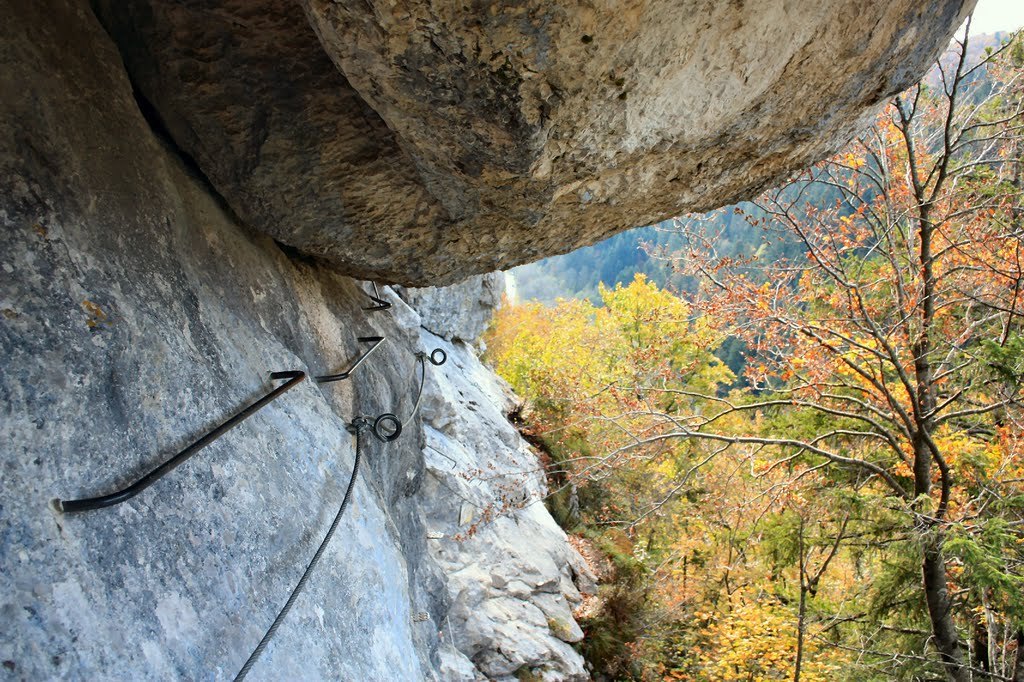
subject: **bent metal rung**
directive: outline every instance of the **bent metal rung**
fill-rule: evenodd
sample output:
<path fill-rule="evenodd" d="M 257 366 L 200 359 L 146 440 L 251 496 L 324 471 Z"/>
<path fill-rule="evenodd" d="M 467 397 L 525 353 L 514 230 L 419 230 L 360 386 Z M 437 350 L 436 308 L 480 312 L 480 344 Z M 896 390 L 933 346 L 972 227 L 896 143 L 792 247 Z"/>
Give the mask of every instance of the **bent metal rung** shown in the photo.
<path fill-rule="evenodd" d="M 108 507 L 124 502 L 134 497 L 193 456 L 199 451 L 251 416 L 302 381 L 307 375 L 302 371 L 271 372 L 270 379 L 275 380 L 288 379 L 285 383 L 275 388 L 222 423 L 126 488 L 104 496 L 74 500 L 63 500 L 56 498 L 51 501 L 51 507 L 56 511 L 65 513 L 86 511 Z"/>
<path fill-rule="evenodd" d="M 363 310 L 368 311 L 381 311 L 390 309 L 393 306 L 391 302 L 381 297 L 377 286 L 376 282 L 371 282 L 373 289 L 373 295 L 367 294 L 370 299 L 374 301 L 374 305 L 368 307 L 364 307 Z"/>
<path fill-rule="evenodd" d="M 359 337 L 357 340 L 361 343 L 367 343 L 372 344 L 370 348 L 357 358 L 347 370 L 334 374 L 317 376 L 315 379 L 317 383 L 328 383 L 348 379 L 356 368 L 385 340 L 385 337 L 379 336 L 372 336 L 370 337 Z"/>

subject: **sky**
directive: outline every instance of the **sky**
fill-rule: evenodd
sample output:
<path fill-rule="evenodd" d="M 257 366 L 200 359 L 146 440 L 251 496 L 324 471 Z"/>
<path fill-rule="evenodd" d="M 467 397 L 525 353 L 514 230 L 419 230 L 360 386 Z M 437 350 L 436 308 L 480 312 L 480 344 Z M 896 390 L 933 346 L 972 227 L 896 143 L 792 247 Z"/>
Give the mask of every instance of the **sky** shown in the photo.
<path fill-rule="evenodd" d="M 971 28 L 971 34 L 993 33 L 997 31 L 1004 31 L 1015 30 L 1024 26 L 1024 0 L 978 0 Z"/>

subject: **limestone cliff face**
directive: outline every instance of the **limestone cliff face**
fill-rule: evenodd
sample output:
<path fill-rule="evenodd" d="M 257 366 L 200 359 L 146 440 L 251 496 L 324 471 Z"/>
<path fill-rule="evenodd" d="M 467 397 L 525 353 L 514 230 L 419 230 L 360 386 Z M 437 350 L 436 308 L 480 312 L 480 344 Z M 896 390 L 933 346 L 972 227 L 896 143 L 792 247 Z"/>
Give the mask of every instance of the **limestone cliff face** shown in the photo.
<path fill-rule="evenodd" d="M 478 324 L 482 300 L 492 300 L 496 293 L 495 278 L 476 279 L 457 288 L 432 291 L 427 304 L 411 315 L 421 328 L 421 346 L 446 350 L 448 362 L 430 373 L 425 388 L 422 405 L 426 475 L 420 497 L 427 527 L 428 551 L 444 572 L 451 607 L 441 623 L 440 673 L 443 680 L 513 682 L 528 672 L 533 679 L 575 681 L 589 680 L 582 658 L 570 645 L 584 637 L 572 614 L 581 601 L 581 591 L 595 592 L 595 578 L 542 504 L 547 482 L 535 453 L 505 417 L 517 401 L 506 384 L 481 364 L 471 343 L 434 334 L 430 329 L 448 328 L 464 333 Z M 454 307 L 440 306 L 443 295 Z M 400 309 L 406 304 L 393 298 Z"/>
<path fill-rule="evenodd" d="M 429 331 L 446 339 L 471 343 L 483 334 L 505 290 L 505 276 L 501 273 L 473 276 L 458 284 L 445 287 L 433 287 L 413 288 L 395 287 L 400 296 L 420 314 L 422 326 Z"/>
<path fill-rule="evenodd" d="M 441 475 L 423 443 L 444 446 L 469 470 L 512 461 L 537 470 L 506 421 L 481 367 L 466 345 L 434 337 L 395 294 L 391 311 L 369 312 L 368 286 L 343 277 L 245 227 L 143 118 L 115 48 L 84 2 L 53 0 L 42 3 L 7 3 L 0 31 L 0 231 L 0 432 L 0 662 L 10 679 L 231 679 L 272 621 L 325 533 L 348 483 L 357 447 L 346 427 L 357 415 L 410 414 L 418 387 L 415 352 L 445 346 L 452 360 L 428 376 L 423 412 L 394 443 L 362 442 L 363 468 L 334 541 L 249 679 L 434 680 L 508 678 L 524 666 L 552 680 L 580 679 L 583 664 L 564 641 L 579 635 L 571 616 L 573 555 L 541 506 L 521 510 L 516 525 L 503 516 L 464 544 L 453 539 L 466 519 L 439 485 L 457 470 Z M 357 336 L 380 335 L 387 339 L 348 381 L 319 385 L 306 380 L 126 504 L 78 515 L 55 513 L 47 501 L 113 492 L 136 478 L 269 389 L 271 371 L 302 370 L 313 376 L 343 369 L 364 349 Z M 487 486 L 464 494 L 483 509 L 503 501 Z"/>
<path fill-rule="evenodd" d="M 247 232 L 150 130 L 137 108 L 115 48 L 84 4 L 59 1 L 5 6 L 0 49 L 0 213 L 4 246 L 0 253 L 0 397 L 3 440 L 0 510 L 0 658 L 14 679 L 226 679 L 234 675 L 271 622 L 327 529 L 354 464 L 354 443 L 344 426 L 354 415 L 408 409 L 418 335 L 388 316 L 362 311 L 368 300 L 355 283 L 286 256 L 271 240 Z M 339 534 L 292 614 L 253 673 L 255 679 L 279 679 L 284 670 L 306 679 L 415 680 L 436 677 L 437 629 L 413 617 L 423 611 L 438 621 L 447 608 L 443 576 L 429 556 L 416 494 L 425 475 L 416 427 L 409 435 L 393 444 L 366 443 L 364 468 Z M 358 351 L 357 334 L 384 334 L 390 340 L 356 381 L 329 385 L 301 384 L 129 503 L 81 515 L 55 515 L 46 500 L 109 493 L 134 479 L 269 388 L 271 371 L 297 369 L 319 374 L 343 367 Z"/>
<path fill-rule="evenodd" d="M 245 223 L 355 276 L 420 286 L 445 284 L 584 246 L 631 227 L 748 198 L 773 181 L 826 155 L 847 140 L 880 102 L 920 78 L 975 0 L 766 0 L 724 3 L 713 0 L 631 0 L 627 2 L 424 2 L 364 0 L 300 0 L 263 0 L 97 0 L 100 16 L 120 48 L 135 85 L 162 119 L 176 143 L 190 155 Z"/>
<path fill-rule="evenodd" d="M 395 443 L 366 440 L 352 504 L 308 586 L 252 674 L 252 679 L 511 680 L 525 671 L 550 681 L 586 679 L 584 664 L 569 645 L 581 635 L 571 609 L 593 580 L 538 501 L 544 484 L 533 455 L 504 419 L 507 390 L 478 364 L 470 345 L 497 290 L 463 286 L 464 315 L 451 315 L 442 303 L 453 293 L 405 291 L 388 312 L 369 312 L 368 286 L 338 272 L 430 285 L 572 247 L 663 212 L 727 201 L 828 147 L 862 108 L 909 79 L 957 20 L 959 2 L 836 4 L 833 29 L 814 4 L 627 3 L 614 8 L 538 3 L 478 6 L 291 3 L 287 0 L 56 0 L 6 3 L 0 25 L 0 370 L 0 662 L 14 679 L 226 679 L 236 672 L 273 619 L 329 525 L 352 471 L 356 445 L 346 427 L 355 417 L 411 413 L 418 384 L 415 352 L 445 347 L 450 363 L 428 372 L 421 411 Z M 365 350 L 365 335 L 387 339 L 347 382 L 301 384 L 127 504 L 81 515 L 56 514 L 47 501 L 101 494 L 124 486 L 266 391 L 273 371 L 336 372 Z M 809 74 L 832 68 L 833 88 L 822 101 Z M 720 24 L 745 37 L 734 49 L 714 42 Z M 673 26 L 700 48 L 684 53 Z M 681 110 L 668 93 L 700 103 Z"/>

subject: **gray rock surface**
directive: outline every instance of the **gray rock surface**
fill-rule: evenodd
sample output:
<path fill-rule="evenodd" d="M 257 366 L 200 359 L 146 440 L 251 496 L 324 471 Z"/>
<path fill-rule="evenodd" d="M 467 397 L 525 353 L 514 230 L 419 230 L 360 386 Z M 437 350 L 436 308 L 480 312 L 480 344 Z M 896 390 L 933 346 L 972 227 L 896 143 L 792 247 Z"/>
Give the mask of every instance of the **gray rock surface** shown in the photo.
<path fill-rule="evenodd" d="M 430 552 L 445 572 L 452 609 L 442 625 L 445 642 L 453 644 L 457 654 L 446 648 L 442 653 L 442 677 L 449 680 L 513 682 L 525 671 L 544 681 L 576 681 L 589 679 L 581 657 L 570 645 L 584 637 L 572 614 L 581 599 L 578 585 L 593 585 L 589 571 L 541 502 L 547 487 L 536 455 L 504 417 L 516 402 L 508 386 L 485 367 L 465 344 L 447 342 L 425 331 L 420 345 L 444 348 L 449 362 L 429 374 L 422 405 L 427 473 L 423 491 Z"/>
<path fill-rule="evenodd" d="M 336 511 L 353 465 L 354 444 L 344 425 L 356 415 L 411 409 L 418 332 L 385 313 L 365 314 L 367 299 L 353 282 L 283 253 L 271 240 L 243 229 L 150 131 L 137 109 L 115 49 L 82 3 L 8 3 L 0 30 L 0 331 L 0 425 L 3 435 L 0 459 L 0 651 L 4 679 L 227 679 L 235 674 L 273 619 L 316 548 Z M 417 497 L 424 471 L 415 424 L 394 444 L 366 441 L 363 471 L 334 543 L 249 679 L 436 680 L 437 622 L 448 609 L 443 577 L 429 557 Z M 320 373 L 342 368 L 361 350 L 354 338 L 374 332 L 389 338 L 351 381 L 329 385 L 301 384 L 128 503 L 92 513 L 59 516 L 46 505 L 50 498 L 103 494 L 128 483 L 271 386 L 269 371 L 291 369 Z"/>
<path fill-rule="evenodd" d="M 301 7 L 293 0 L 98 0 L 94 4 L 102 21 L 117 43 L 136 90 L 180 149 L 190 156 L 243 222 L 281 241 L 340 265 L 345 274 L 364 278 L 395 279 L 406 269 L 409 281 L 431 285 L 430 276 L 417 268 L 416 260 L 437 250 L 440 235 L 423 228 L 447 224 L 446 212 L 421 184 L 413 159 L 381 118 L 364 102 L 324 52 Z"/>
<path fill-rule="evenodd" d="M 473 343 L 484 333 L 505 290 L 505 275 L 498 272 L 471 277 L 463 282 L 445 287 L 406 288 L 396 286 L 396 291 L 420 316 L 422 326 L 429 331 L 450 341 L 457 340 Z"/>
<path fill-rule="evenodd" d="M 137 89 L 152 105 L 177 144 L 190 155 L 245 223 L 355 276 L 418 286 L 440 286 L 587 245 L 628 228 L 738 201 L 837 149 L 885 99 L 921 77 L 975 0 L 766 0 L 730 4 L 711 0 L 642 0 L 605 4 L 535 0 L 493 3 L 325 0 L 99 0 L 95 3 L 121 50 Z"/>
<path fill-rule="evenodd" d="M 391 311 L 367 313 L 367 288 L 246 228 L 142 118 L 115 48 L 83 1 L 51 0 L 39 3 L 3 3 L 0 36 L 0 355 L 0 661 L 4 680 L 231 679 L 269 626 L 328 528 L 352 471 L 356 445 L 345 427 L 356 415 L 410 414 L 418 384 L 414 352 L 445 343 L 421 331 L 421 317 L 393 294 Z M 496 384 L 464 346 L 446 345 L 453 358 L 442 372 L 431 372 L 424 405 L 432 427 L 413 420 L 394 444 L 366 440 L 353 500 L 322 562 L 248 679 L 396 681 L 469 679 L 519 663 L 536 664 L 548 680 L 579 679 L 580 663 L 566 643 L 579 635 L 567 610 L 575 591 L 563 565 L 572 554 L 539 504 L 494 522 L 467 543 L 429 539 L 432 529 L 458 524 L 458 512 L 424 463 L 424 438 L 454 437 L 447 415 L 466 438 L 456 449 L 471 470 L 514 457 L 528 469 L 537 469 L 493 399 Z M 386 335 L 387 341 L 345 382 L 320 385 L 305 381 L 124 505 L 81 514 L 56 514 L 48 500 L 107 494 L 128 484 L 274 385 L 268 372 L 300 368 L 313 376 L 343 369 L 366 348 L 355 340 L 364 335 Z M 492 582 L 481 594 L 464 589 L 481 573 Z M 494 453 L 495 437 L 508 448 Z"/>

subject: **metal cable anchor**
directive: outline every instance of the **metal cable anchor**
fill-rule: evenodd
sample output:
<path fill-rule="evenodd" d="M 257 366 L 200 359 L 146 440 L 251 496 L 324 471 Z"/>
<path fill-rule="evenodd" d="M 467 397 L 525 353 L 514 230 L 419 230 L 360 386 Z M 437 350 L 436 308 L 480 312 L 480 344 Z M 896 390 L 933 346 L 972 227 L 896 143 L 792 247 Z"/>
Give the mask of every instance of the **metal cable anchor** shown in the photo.
<path fill-rule="evenodd" d="M 69 513 L 93 510 L 115 505 L 131 499 L 192 457 L 199 451 L 235 427 L 299 383 L 306 377 L 305 373 L 297 370 L 271 373 L 270 378 L 274 380 L 287 379 L 287 381 L 247 406 L 129 486 L 116 492 L 102 496 L 73 500 L 62 500 L 58 498 L 51 499 L 50 506 L 57 512 Z"/>
<path fill-rule="evenodd" d="M 382 442 L 388 443 L 396 440 L 401 434 L 403 429 L 403 425 L 394 413 L 383 413 L 371 422 L 369 418 L 363 417 L 357 417 L 350 425 L 345 428 L 351 433 L 356 434 L 364 428 L 368 428 L 375 437 Z"/>
<path fill-rule="evenodd" d="M 407 419 L 402 424 L 403 427 L 410 423 L 418 411 L 421 403 L 426 375 L 426 362 L 428 359 L 433 366 L 442 366 L 447 361 L 447 354 L 442 348 L 436 348 L 428 355 L 422 351 L 416 352 L 416 358 L 420 368 L 420 381 L 416 400 L 414 406 Z"/>
<path fill-rule="evenodd" d="M 392 303 L 381 297 L 376 282 L 371 282 L 374 291 L 373 295 L 367 294 L 370 299 L 374 301 L 374 305 L 368 307 L 364 307 L 363 310 L 368 311 L 378 311 L 387 310 L 392 307 Z"/>
<path fill-rule="evenodd" d="M 407 419 L 403 422 L 393 413 L 385 413 L 380 415 L 371 423 L 369 419 L 364 417 L 357 417 L 348 428 L 351 433 L 363 428 L 369 428 L 373 435 L 382 442 L 388 443 L 397 440 L 401 435 L 405 427 L 410 423 L 417 412 L 421 402 L 426 375 L 425 364 L 428 359 L 435 366 L 441 366 L 447 359 L 446 353 L 438 347 L 428 355 L 422 352 L 417 352 L 416 357 L 421 370 L 420 382 L 414 407 Z"/>

